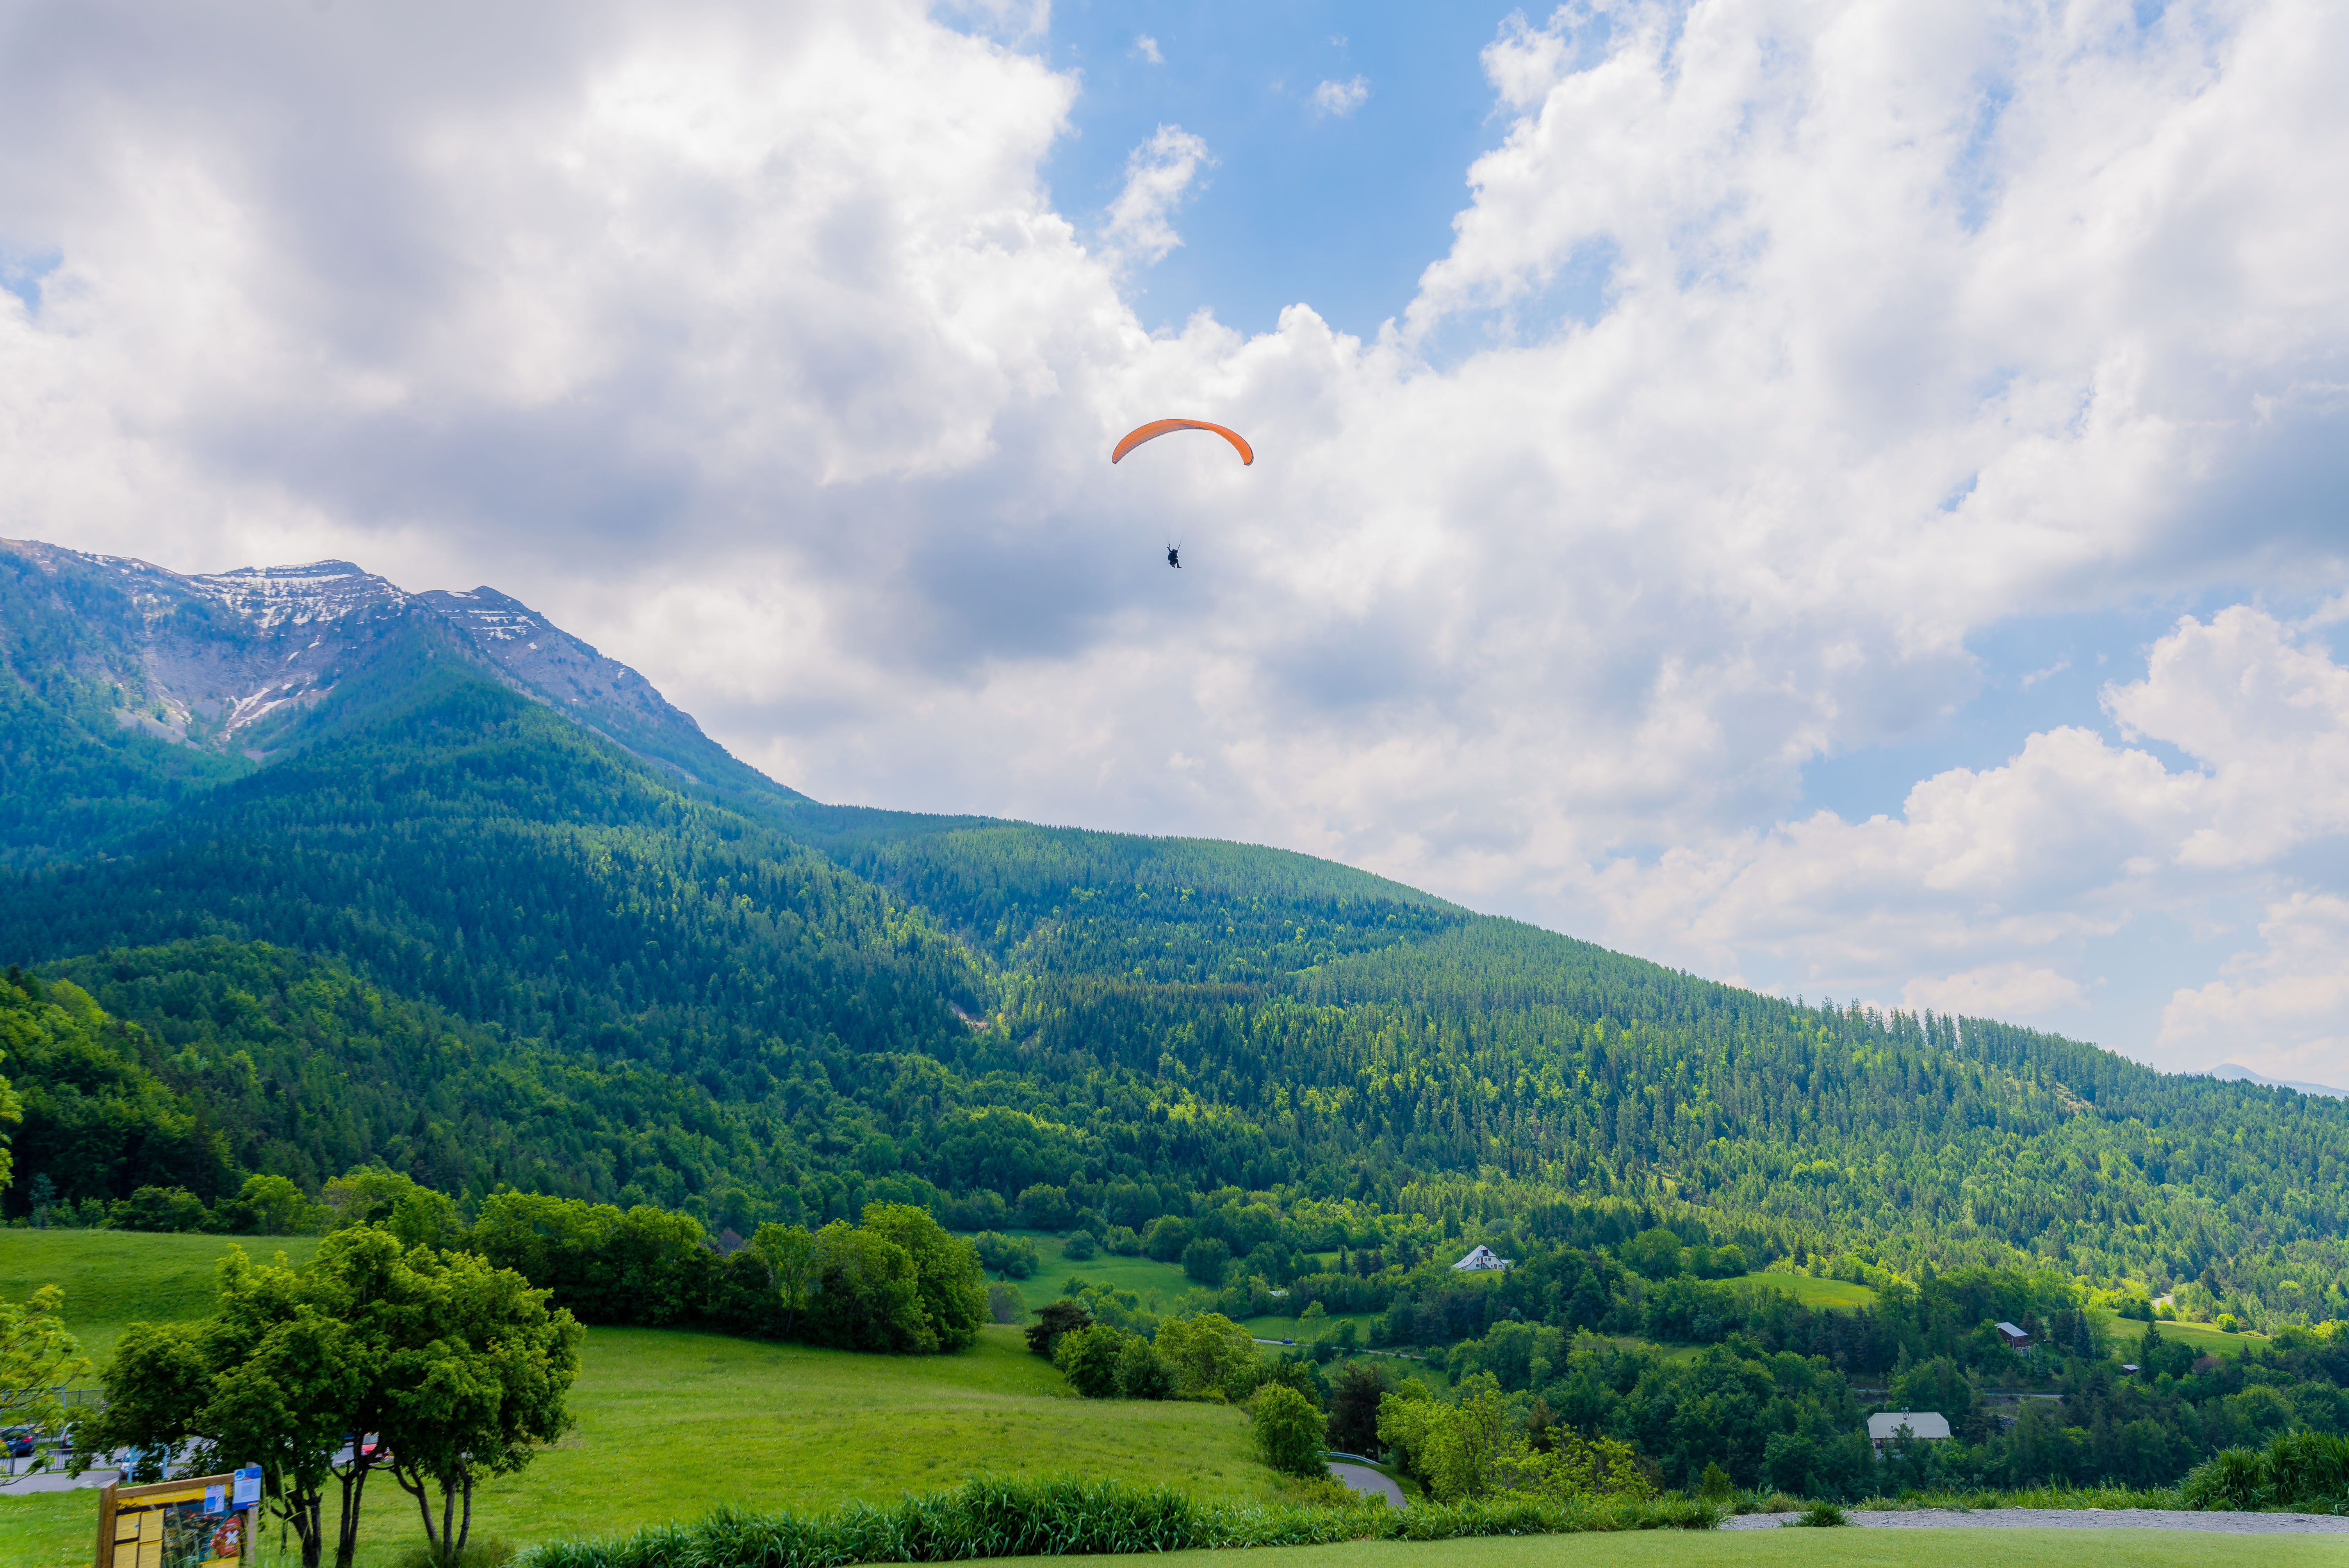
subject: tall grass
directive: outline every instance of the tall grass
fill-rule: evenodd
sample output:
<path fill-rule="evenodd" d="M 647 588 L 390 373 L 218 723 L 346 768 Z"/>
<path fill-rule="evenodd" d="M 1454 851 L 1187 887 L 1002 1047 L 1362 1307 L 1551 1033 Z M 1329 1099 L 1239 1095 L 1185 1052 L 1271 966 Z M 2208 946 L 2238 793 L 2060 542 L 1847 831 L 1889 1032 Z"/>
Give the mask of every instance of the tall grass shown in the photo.
<path fill-rule="evenodd" d="M 2263 1449 L 2231 1448 L 2220 1452 L 2189 1471 L 2180 1489 L 2189 1508 L 2209 1510 L 2284 1509 L 2333 1513 L 2349 1512 L 2349 1439 L 2307 1430 L 2277 1434 Z"/>
<path fill-rule="evenodd" d="M 1362 1539 L 1413 1540 L 1666 1528 L 1709 1529 L 1718 1524 L 1722 1511 L 1700 1501 L 1594 1500 L 1586 1505 L 1524 1501 L 1393 1509 L 1380 1500 L 1346 1507 L 1268 1506 L 1197 1501 L 1177 1489 L 1062 1477 L 1023 1481 L 978 1476 L 955 1491 L 911 1495 L 889 1505 L 854 1504 L 823 1513 L 763 1513 L 721 1508 L 696 1522 L 653 1527 L 606 1540 L 544 1542 L 526 1554 L 527 1568 L 843 1568 L 864 1563 L 948 1562 L 1002 1556 L 1102 1554 L 1323 1543 Z"/>

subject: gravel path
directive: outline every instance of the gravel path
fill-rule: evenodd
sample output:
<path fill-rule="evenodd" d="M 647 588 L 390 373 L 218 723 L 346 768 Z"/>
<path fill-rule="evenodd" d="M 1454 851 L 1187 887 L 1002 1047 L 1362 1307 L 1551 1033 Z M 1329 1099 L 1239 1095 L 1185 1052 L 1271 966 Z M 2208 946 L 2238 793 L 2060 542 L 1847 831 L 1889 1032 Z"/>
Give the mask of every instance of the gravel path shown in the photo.
<path fill-rule="evenodd" d="M 2018 1527 L 2092 1529 L 2142 1528 L 2240 1533 L 2349 1533 L 2349 1517 L 2288 1513 L 2130 1510 L 2058 1510 L 1994 1509 L 1983 1510 L 1848 1511 L 1846 1516 L 1854 1526 L 1878 1528 Z M 1795 1513 L 1733 1515 L 1723 1523 L 1724 1530 L 1774 1528 L 1801 1517 Z"/>

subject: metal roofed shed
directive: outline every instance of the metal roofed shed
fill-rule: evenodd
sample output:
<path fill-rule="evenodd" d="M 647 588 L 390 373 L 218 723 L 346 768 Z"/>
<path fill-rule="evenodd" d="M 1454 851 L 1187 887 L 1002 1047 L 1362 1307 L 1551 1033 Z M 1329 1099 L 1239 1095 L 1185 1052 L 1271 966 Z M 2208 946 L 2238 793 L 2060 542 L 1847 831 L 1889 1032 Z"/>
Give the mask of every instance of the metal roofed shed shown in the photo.
<path fill-rule="evenodd" d="M 2011 1322 L 2000 1321 L 1994 1326 L 2007 1347 L 2019 1350 L 2028 1348 L 2031 1343 L 2030 1336 L 2023 1329 Z"/>
<path fill-rule="evenodd" d="M 1513 1260 L 1500 1258 L 1485 1245 L 1480 1243 L 1451 1267 L 1455 1271 L 1481 1271 L 1506 1270 L 1513 1267 Z"/>
<path fill-rule="evenodd" d="M 1946 1417 L 1937 1412 L 1878 1412 L 1868 1418 L 1868 1436 L 1872 1445 L 1879 1452 L 1896 1439 L 1905 1429 L 1916 1440 L 1945 1440 L 1952 1435 Z"/>

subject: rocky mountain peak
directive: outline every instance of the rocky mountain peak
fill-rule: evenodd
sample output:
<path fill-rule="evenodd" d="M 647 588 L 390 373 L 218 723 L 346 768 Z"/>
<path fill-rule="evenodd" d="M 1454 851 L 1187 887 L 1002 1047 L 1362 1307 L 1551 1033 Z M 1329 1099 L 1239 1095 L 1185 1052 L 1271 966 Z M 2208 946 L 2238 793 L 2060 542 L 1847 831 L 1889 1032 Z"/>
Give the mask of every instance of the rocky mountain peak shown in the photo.
<path fill-rule="evenodd" d="M 299 565 L 242 568 L 220 573 L 199 574 L 178 578 L 188 589 L 226 605 L 263 632 L 337 619 L 360 610 L 392 607 L 406 603 L 413 597 L 388 581 L 345 561 L 323 561 Z"/>
<path fill-rule="evenodd" d="M 295 742 L 308 713 L 391 646 L 399 617 L 422 616 L 490 677 L 688 779 L 767 791 L 781 789 L 732 758 L 633 668 L 605 656 L 521 602 L 493 588 L 410 593 L 350 562 L 336 560 L 183 575 L 134 558 L 86 553 L 35 542 L 0 541 L 0 556 L 15 556 L 21 571 L 0 584 L 0 624 L 47 620 L 63 661 L 113 686 L 116 723 L 170 741 L 263 760 Z"/>

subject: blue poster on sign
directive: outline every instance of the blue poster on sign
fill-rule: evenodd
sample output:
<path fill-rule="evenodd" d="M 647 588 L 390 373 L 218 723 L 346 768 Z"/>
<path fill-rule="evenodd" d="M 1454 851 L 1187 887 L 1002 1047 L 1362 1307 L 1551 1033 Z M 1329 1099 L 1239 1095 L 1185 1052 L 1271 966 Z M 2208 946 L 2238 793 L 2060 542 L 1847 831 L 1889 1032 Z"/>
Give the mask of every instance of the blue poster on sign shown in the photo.
<path fill-rule="evenodd" d="M 233 1472 L 233 1501 L 234 1506 L 240 1509 L 259 1505 L 262 1496 L 263 1471 L 259 1466 L 242 1468 Z"/>

